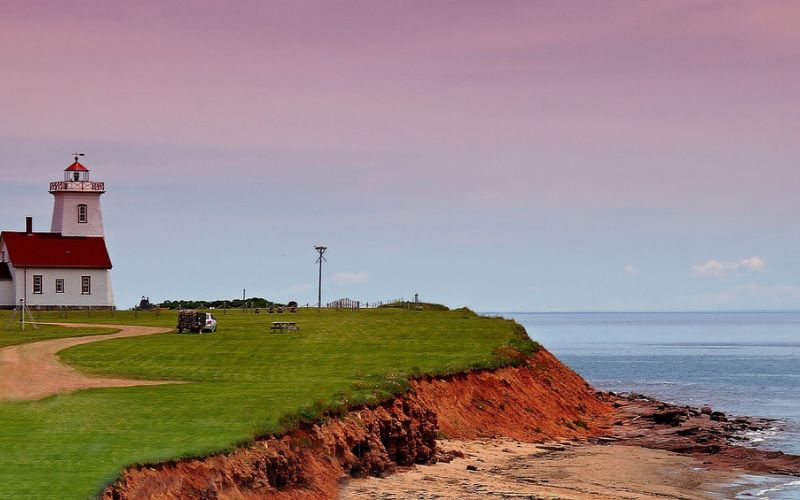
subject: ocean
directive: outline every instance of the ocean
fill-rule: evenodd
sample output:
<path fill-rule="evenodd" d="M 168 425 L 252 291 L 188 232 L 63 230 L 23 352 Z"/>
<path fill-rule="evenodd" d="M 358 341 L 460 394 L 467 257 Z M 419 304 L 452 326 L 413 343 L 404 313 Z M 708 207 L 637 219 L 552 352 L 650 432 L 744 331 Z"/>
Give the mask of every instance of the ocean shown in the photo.
<path fill-rule="evenodd" d="M 800 455 L 800 312 L 741 312 L 677 313 L 495 313 L 516 320 L 526 327 L 529 334 L 598 389 L 622 392 L 638 392 L 664 401 L 695 406 L 708 405 L 727 414 L 768 417 L 777 421 L 773 429 L 752 436 L 751 445 Z M 752 496 L 775 499 L 800 499 L 800 483 L 793 477 L 764 482 L 764 486 L 748 492 Z"/>

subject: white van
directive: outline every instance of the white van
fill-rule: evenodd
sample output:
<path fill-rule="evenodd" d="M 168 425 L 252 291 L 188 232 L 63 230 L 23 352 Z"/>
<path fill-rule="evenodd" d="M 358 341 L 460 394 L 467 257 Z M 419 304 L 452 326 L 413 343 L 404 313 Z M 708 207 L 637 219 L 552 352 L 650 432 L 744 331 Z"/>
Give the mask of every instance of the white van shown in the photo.
<path fill-rule="evenodd" d="M 207 332 L 211 333 L 216 332 L 217 328 L 217 321 L 212 313 L 199 313 L 200 316 L 201 332 Z M 205 318 L 202 317 L 204 314 Z"/>

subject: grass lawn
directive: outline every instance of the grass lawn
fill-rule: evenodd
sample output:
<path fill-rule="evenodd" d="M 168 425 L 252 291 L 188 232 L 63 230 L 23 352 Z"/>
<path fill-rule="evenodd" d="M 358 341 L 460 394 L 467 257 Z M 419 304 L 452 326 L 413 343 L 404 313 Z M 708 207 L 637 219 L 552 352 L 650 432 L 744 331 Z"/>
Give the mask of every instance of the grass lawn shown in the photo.
<path fill-rule="evenodd" d="M 239 311 L 217 312 L 219 332 L 208 335 L 169 334 L 112 340 L 70 348 L 61 353 L 62 359 L 88 372 L 139 378 L 181 380 L 190 384 L 88 390 L 32 402 L 0 403 L 0 498 L 88 498 L 96 493 L 126 465 L 208 453 L 228 448 L 262 433 L 279 431 L 288 414 L 313 415 L 312 403 L 341 400 L 361 401 L 386 395 L 385 375 L 392 373 L 430 373 L 462 370 L 495 359 L 492 351 L 518 337 L 518 327 L 510 321 L 477 317 L 463 312 L 413 311 L 383 309 L 346 312 L 303 310 L 296 314 L 243 314 Z M 72 313 L 68 321 L 81 322 L 175 326 L 176 313 L 148 314 L 93 312 L 90 319 L 85 313 Z M 269 334 L 269 321 L 293 320 L 302 328 L 297 333 Z M 42 321 L 53 319 L 42 313 Z"/>

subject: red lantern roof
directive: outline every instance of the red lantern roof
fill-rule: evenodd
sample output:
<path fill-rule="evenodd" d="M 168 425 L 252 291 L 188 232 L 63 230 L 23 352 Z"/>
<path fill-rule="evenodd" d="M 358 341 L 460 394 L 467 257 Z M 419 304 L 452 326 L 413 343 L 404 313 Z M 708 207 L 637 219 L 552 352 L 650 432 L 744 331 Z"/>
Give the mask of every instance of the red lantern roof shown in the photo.
<path fill-rule="evenodd" d="M 65 171 L 70 171 L 70 172 L 74 171 L 85 172 L 89 171 L 89 170 L 76 160 L 76 161 L 65 169 Z"/>

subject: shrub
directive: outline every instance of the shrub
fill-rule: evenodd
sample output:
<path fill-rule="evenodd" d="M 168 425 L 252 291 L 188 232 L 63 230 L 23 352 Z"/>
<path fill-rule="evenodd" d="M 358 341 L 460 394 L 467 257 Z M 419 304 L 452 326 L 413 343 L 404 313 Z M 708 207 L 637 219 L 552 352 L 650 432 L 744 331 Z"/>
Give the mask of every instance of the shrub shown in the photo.
<path fill-rule="evenodd" d="M 467 307 L 463 307 L 456 309 L 453 311 L 461 313 L 463 319 L 469 319 L 479 317 L 479 315 L 475 312 Z"/>

